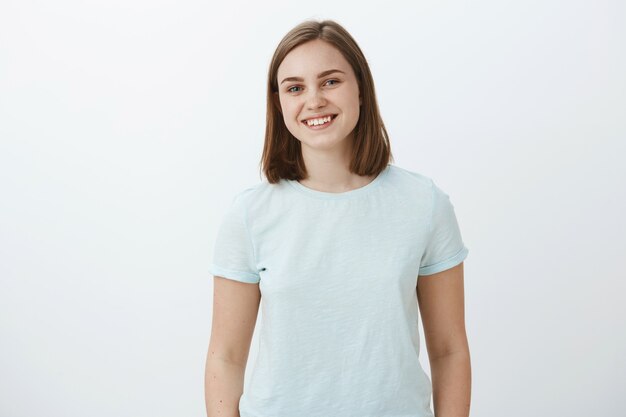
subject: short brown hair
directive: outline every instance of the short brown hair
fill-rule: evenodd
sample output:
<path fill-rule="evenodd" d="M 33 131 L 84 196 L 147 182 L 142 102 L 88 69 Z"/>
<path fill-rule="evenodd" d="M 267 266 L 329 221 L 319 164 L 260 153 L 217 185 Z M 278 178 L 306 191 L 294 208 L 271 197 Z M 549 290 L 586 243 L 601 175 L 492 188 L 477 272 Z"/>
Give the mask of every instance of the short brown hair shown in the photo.
<path fill-rule="evenodd" d="M 265 138 L 260 167 L 270 183 L 277 183 L 281 179 L 298 180 L 306 178 L 307 174 L 302 154 L 300 141 L 291 134 L 285 125 L 277 97 L 278 93 L 277 72 L 279 66 L 290 51 L 303 43 L 317 39 L 327 42 L 338 49 L 351 66 L 356 76 L 362 101 L 359 118 L 354 130 L 354 152 L 350 165 L 350 171 L 362 176 L 377 175 L 386 168 L 390 161 L 394 160 L 391 152 L 389 138 L 380 114 L 375 94 L 374 82 L 367 62 L 360 48 L 350 34 L 339 24 L 332 20 L 315 21 L 307 20 L 297 25 L 286 34 L 277 46 L 269 67 L 267 90 L 267 109 Z"/>

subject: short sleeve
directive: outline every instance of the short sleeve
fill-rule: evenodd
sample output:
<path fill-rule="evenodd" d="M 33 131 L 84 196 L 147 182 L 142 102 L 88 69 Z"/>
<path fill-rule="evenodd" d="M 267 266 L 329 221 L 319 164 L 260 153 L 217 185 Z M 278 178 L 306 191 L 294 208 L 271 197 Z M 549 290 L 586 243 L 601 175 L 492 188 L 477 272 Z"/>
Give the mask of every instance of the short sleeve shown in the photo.
<path fill-rule="evenodd" d="M 437 273 L 453 267 L 459 264 L 467 257 L 469 250 L 464 244 L 453 206 L 448 195 L 433 182 L 431 182 L 432 190 L 432 202 L 431 225 L 429 231 L 429 236 L 420 264 L 419 271 L 419 275 L 429 275 Z"/>
<path fill-rule="evenodd" d="M 249 233 L 245 208 L 240 193 L 234 197 L 220 224 L 215 242 L 212 260 L 209 267 L 209 272 L 213 275 L 248 283 L 259 283 L 260 277 L 256 265 L 253 242 Z"/>

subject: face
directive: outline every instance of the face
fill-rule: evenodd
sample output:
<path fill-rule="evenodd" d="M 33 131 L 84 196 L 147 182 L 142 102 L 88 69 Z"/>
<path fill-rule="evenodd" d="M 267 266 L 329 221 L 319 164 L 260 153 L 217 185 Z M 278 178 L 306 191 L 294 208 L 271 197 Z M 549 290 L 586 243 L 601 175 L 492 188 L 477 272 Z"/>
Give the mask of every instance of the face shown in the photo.
<path fill-rule="evenodd" d="M 360 96 L 356 77 L 349 63 L 337 49 L 324 41 L 317 39 L 295 47 L 284 59 L 277 70 L 278 93 L 274 95 L 279 101 L 285 125 L 292 135 L 301 141 L 302 146 L 320 149 L 342 148 L 351 145 L 352 132 L 358 122 L 360 111 Z M 330 115 L 331 121 L 326 117 L 323 124 L 309 126 L 306 119 L 316 119 Z"/>

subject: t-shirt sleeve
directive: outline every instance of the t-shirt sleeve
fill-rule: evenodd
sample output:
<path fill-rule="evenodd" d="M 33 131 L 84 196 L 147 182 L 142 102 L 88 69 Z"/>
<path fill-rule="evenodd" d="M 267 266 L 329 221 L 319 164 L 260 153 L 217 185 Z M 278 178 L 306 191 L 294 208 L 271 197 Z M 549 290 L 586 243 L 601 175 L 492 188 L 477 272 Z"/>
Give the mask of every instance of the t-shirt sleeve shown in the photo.
<path fill-rule="evenodd" d="M 209 272 L 213 275 L 248 283 L 257 283 L 261 280 L 256 265 L 254 247 L 249 231 L 247 221 L 247 214 L 240 193 L 233 198 L 233 199 L 220 224 L 214 246 L 213 257 L 209 267 Z"/>
<path fill-rule="evenodd" d="M 437 273 L 453 267 L 459 264 L 467 257 L 469 250 L 464 244 L 453 206 L 448 195 L 433 182 L 431 182 L 432 190 L 432 202 L 431 225 L 429 231 L 429 236 L 420 264 L 419 275 L 429 275 Z"/>

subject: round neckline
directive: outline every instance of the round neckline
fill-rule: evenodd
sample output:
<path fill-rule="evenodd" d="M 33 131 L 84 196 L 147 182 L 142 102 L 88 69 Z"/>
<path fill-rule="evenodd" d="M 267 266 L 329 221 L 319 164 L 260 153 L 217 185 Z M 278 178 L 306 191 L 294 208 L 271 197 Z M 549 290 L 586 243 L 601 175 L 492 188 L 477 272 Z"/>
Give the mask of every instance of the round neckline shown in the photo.
<path fill-rule="evenodd" d="M 286 180 L 289 184 L 297 190 L 313 197 L 325 199 L 338 199 L 352 197 L 366 193 L 379 184 L 390 169 L 391 164 L 388 164 L 374 179 L 367 184 L 361 187 L 343 192 L 328 192 L 315 190 L 306 186 L 295 180 Z"/>

